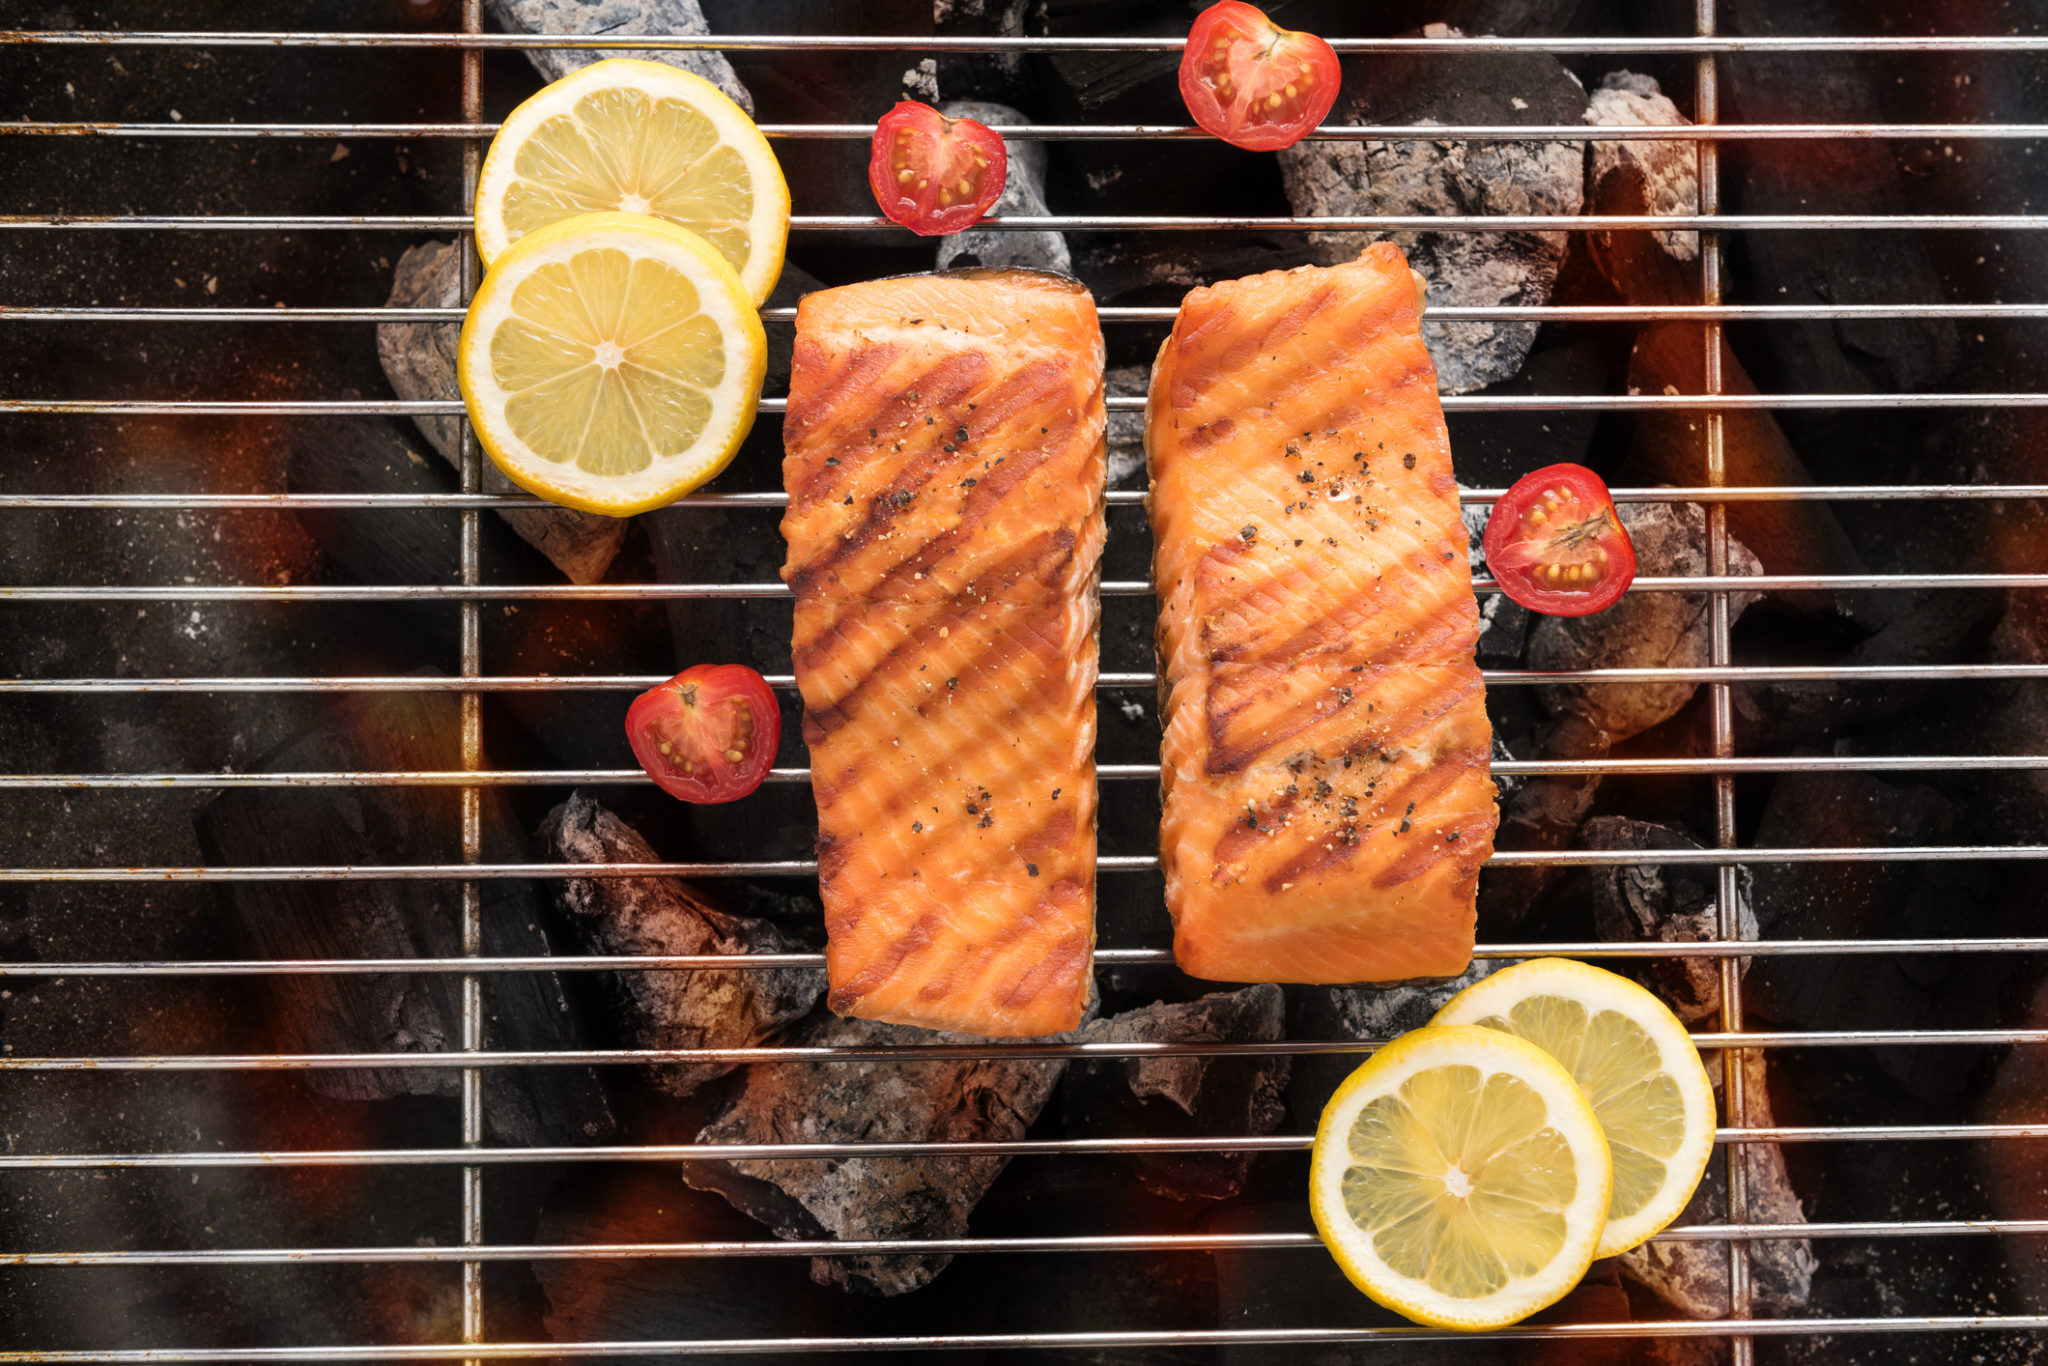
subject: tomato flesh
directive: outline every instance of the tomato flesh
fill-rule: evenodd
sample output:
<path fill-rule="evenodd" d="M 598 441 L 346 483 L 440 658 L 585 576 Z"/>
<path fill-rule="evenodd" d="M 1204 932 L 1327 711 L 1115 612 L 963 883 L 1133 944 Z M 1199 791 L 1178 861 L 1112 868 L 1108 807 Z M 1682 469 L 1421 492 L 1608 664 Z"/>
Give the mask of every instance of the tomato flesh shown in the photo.
<path fill-rule="evenodd" d="M 1291 146 L 1320 124 L 1334 104 L 1341 81 L 1341 67 L 1332 47 L 1317 35 L 1281 28 L 1256 7 L 1236 0 L 1222 0 L 1198 16 L 1190 31 L 1179 69 L 1179 87 L 1195 123 L 1215 137 L 1251 151 L 1271 151 Z"/>
<path fill-rule="evenodd" d="M 949 118 L 923 102 L 903 101 L 879 121 L 871 143 L 870 184 L 878 205 L 887 218 L 921 235 L 942 235 L 961 231 L 979 220 L 999 200 L 1006 180 L 1007 155 L 1001 136 L 970 118 Z"/>
<path fill-rule="evenodd" d="M 758 672 L 740 665 L 699 665 L 686 670 L 637 698 L 628 711 L 625 730 L 636 758 L 660 788 L 683 801 L 699 804 L 721 804 L 747 796 L 764 782 L 773 764 L 780 740 L 780 716 L 774 692 Z"/>
<path fill-rule="evenodd" d="M 1533 611 L 1560 616 L 1580 616 L 1602 611 L 1619 599 L 1635 578 L 1636 560 L 1630 538 L 1618 518 L 1608 489 L 1597 474 L 1579 465 L 1562 464 L 1543 468 L 1518 480 L 1494 506 L 1484 534 L 1483 546 L 1488 568 L 1510 598 Z"/>

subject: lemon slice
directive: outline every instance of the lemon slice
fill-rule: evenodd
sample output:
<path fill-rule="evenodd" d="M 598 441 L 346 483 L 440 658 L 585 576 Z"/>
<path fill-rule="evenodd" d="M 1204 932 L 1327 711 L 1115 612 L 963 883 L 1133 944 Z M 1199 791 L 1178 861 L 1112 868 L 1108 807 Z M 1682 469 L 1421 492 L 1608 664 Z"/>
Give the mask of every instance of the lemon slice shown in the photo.
<path fill-rule="evenodd" d="M 1552 958 L 1529 961 L 1496 973 L 1450 998 L 1431 1023 L 1446 1025 L 1480 1025 L 1508 1032 L 1537 1044 L 1565 1065 L 1588 1097 L 1609 1140 L 1614 1174 L 1612 1200 L 1597 1256 L 1612 1256 L 1636 1246 L 1666 1227 L 1686 1206 L 1712 1153 L 1716 1124 L 1716 1105 L 1709 1079 L 1684 1025 L 1651 992 L 1616 974 L 1575 961 Z"/>
<path fill-rule="evenodd" d="M 514 483 L 549 500 L 588 511 L 622 517 L 665 504 L 712 478 L 729 462 L 753 424 L 765 368 L 765 338 L 758 311 L 732 267 L 700 237 L 659 220 L 637 215 L 601 214 L 566 220 L 525 236 L 501 257 L 476 292 L 460 334 L 457 363 L 460 388 L 483 450 Z"/>
<path fill-rule="evenodd" d="M 709 240 L 740 275 L 756 305 L 767 298 L 781 270 L 789 226 L 790 196 L 778 162 L 759 129 L 740 107 L 704 78 L 666 65 L 635 59 L 608 59 L 581 69 L 537 92 L 508 115 L 490 148 L 479 177 L 474 213 L 477 251 L 488 269 L 493 267 L 512 242 L 553 222 L 593 212 L 616 211 L 651 215 L 692 230 Z"/>
<path fill-rule="evenodd" d="M 1611 1173 L 1606 1142 L 1589 1103 L 1564 1068 L 1542 1050 L 1510 1034 L 1480 1028 L 1431 1026 L 1411 1032 L 1378 1051 L 1343 1083 L 1325 1109 L 1314 1141 L 1310 1194 L 1312 1213 L 1323 1240 L 1351 1281 L 1373 1300 L 1419 1323 L 1438 1328 L 1481 1330 L 1507 1326 L 1559 1300 L 1577 1284 L 1593 1258 L 1609 1201 Z"/>

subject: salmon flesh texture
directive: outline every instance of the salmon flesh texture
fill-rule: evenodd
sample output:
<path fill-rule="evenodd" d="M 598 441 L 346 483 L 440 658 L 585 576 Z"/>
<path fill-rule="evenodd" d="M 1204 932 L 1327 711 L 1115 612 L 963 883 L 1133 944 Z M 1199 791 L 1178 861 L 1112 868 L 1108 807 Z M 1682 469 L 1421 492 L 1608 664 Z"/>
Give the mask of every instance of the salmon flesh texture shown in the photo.
<path fill-rule="evenodd" d="M 1092 983 L 1096 825 L 1094 757 L 1099 565 L 1104 536 L 1105 421 L 1102 337 L 1092 297 L 1075 281 L 1038 272 L 985 270 L 887 279 L 816 292 L 801 300 L 785 429 L 787 581 L 796 592 L 793 654 L 816 799 L 831 1008 L 861 1018 L 994 1036 L 1037 1036 L 1078 1026 Z"/>
<path fill-rule="evenodd" d="M 1490 852 L 1498 812 L 1488 766 L 1491 738 L 1475 656 L 1477 614 L 1435 371 L 1420 336 L 1417 294 L 1399 249 L 1378 243 L 1352 263 L 1264 274 L 1191 291 L 1153 368 L 1146 422 L 1163 715 L 1161 859 L 1179 966 L 1200 979 L 1297 983 L 1378 982 L 1457 975 L 1470 963 L 1478 871 Z"/>

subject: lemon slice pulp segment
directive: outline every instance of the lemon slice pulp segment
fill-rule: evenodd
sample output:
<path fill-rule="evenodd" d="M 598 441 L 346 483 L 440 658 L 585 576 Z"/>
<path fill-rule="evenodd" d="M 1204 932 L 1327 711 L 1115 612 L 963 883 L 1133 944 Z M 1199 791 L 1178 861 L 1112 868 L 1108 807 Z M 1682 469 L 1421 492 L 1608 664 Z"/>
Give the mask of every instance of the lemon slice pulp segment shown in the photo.
<path fill-rule="evenodd" d="M 621 58 L 596 62 L 544 88 L 510 113 L 493 141 L 479 177 L 474 217 L 478 255 L 489 268 L 519 238 L 557 221 L 589 213 L 614 211 L 651 215 L 701 234 L 734 267 L 757 305 L 768 297 L 781 270 L 789 225 L 789 195 L 779 164 L 756 124 L 731 99 L 698 75 L 654 62 Z"/>
<path fill-rule="evenodd" d="M 547 499 L 587 511 L 623 516 L 661 506 L 713 477 L 728 463 L 752 426 L 765 368 L 765 338 L 757 310 L 734 271 L 702 238 L 658 220 L 622 213 L 568 219 L 524 237 L 504 254 L 479 287 L 461 330 L 457 365 L 460 388 L 483 449 L 514 483 Z"/>
<path fill-rule="evenodd" d="M 1509 1034 L 1476 1027 L 1431 1027 L 1413 1031 L 1378 1051 L 1341 1086 L 1321 1116 L 1312 1154 L 1311 1210 L 1322 1239 L 1351 1281 L 1375 1301 L 1427 1326 L 1467 1330 L 1499 1328 L 1516 1322 L 1568 1294 L 1589 1267 L 1606 1216 L 1611 1177 L 1607 1146 L 1590 1106 L 1565 1069 L 1542 1050 Z"/>
<path fill-rule="evenodd" d="M 1717 1109 L 1708 1076 L 1686 1029 L 1654 995 L 1630 980 L 1586 964 L 1556 958 L 1532 960 L 1498 972 L 1451 998 L 1431 1023 L 1486 1026 L 1530 1040 L 1562 1062 L 1585 1092 L 1610 1142 L 1615 1186 L 1598 1257 L 1612 1256 L 1638 1245 L 1671 1223 L 1686 1206 L 1712 1153 Z"/>

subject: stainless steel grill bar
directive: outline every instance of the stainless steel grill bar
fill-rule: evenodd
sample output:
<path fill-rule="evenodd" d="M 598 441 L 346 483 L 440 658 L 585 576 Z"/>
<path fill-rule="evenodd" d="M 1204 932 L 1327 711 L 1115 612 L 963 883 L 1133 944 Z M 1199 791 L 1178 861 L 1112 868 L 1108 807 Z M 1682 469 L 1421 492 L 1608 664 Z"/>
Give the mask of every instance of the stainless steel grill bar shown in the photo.
<path fill-rule="evenodd" d="M 1180 52 L 1185 44 L 1179 37 L 1134 37 L 863 35 L 540 35 L 495 33 L 103 30 L 0 30 L 0 43 L 55 46 L 300 47 L 730 51 L 808 51 L 1002 53 L 1040 53 L 1074 51 Z M 1490 52 L 1693 55 L 1754 52 L 1951 53 L 2048 51 L 2048 35 L 2001 35 L 1584 37 L 1338 38 L 1327 40 L 1338 53 L 1431 54 Z"/>
<path fill-rule="evenodd" d="M 977 231 L 1314 231 L 1463 232 L 1697 230 L 1710 227 L 1709 220 L 1698 215 L 1465 215 L 1265 216 L 999 215 L 977 221 Z M 169 214 L 70 215 L 0 214 L 0 230 L 49 229 L 219 231 L 326 231 L 463 232 L 472 227 L 469 215 L 207 215 Z M 2037 230 L 2048 226 L 2048 214 L 1895 215 L 1835 213 L 1725 216 L 1717 221 L 1723 229 L 1741 231 L 1859 230 L 1982 231 Z M 878 215 L 792 215 L 792 231 L 866 231 L 896 227 Z"/>
<path fill-rule="evenodd" d="M 666 680 L 658 675 L 485 675 L 473 680 L 399 675 L 389 676 L 0 679 L 0 694 L 195 692 L 423 692 L 460 691 L 470 684 L 483 691 L 522 692 L 581 691 L 642 691 Z M 2048 678 L 2048 664 L 1971 664 L 1963 665 L 1650 667 L 1567 670 L 1482 670 L 1485 684 L 1511 686 L 1565 683 L 1758 682 L 1766 681 L 1868 683 L 1907 681 L 2015 681 Z M 1105 690 L 1156 687 L 1152 673 L 1109 673 L 1099 676 L 1098 685 Z M 771 686 L 783 689 L 795 687 L 791 675 L 763 675 Z"/>
<path fill-rule="evenodd" d="M 1725 321 L 1787 321 L 1905 319 L 2048 319 L 2048 303 L 1992 303 L 1974 304 L 1698 305 L 1597 305 L 1509 304 L 1485 306 L 1432 305 L 1423 325 L 1464 321 L 1527 320 L 1568 322 Z M 275 307 L 59 306 L 0 305 L 0 322 L 194 322 L 234 324 L 257 322 L 460 323 L 464 309 L 384 306 L 342 307 Z M 1178 310 L 1169 307 L 1102 306 L 1097 315 L 1106 323 L 1171 323 Z M 779 307 L 759 310 L 765 322 L 793 322 L 795 308 Z"/>
<path fill-rule="evenodd" d="M 480 787 L 649 785 L 653 780 L 640 768 L 620 769 L 455 770 L 37 774 L 0 774 L 0 790 L 62 789 L 87 790 L 373 787 Z M 1763 756 L 1573 760 L 1494 761 L 1489 768 L 1494 776 L 1649 775 L 1700 776 L 1750 773 L 1995 771 L 2048 769 L 2048 755 L 1987 755 Z M 1107 781 L 1156 781 L 1160 771 L 1157 764 L 1101 764 L 1096 776 Z M 812 771 L 807 766 L 771 769 L 768 783 L 809 783 Z"/>
<path fill-rule="evenodd" d="M 1933 123 L 1899 124 L 1780 123 L 1678 127 L 1636 126 L 1447 124 L 1443 125 L 1323 125 L 1305 135 L 1308 141 L 1383 141 L 1678 142 L 1839 139 L 1856 140 L 1961 140 L 2048 139 L 2048 124 L 2006 123 Z M 0 121 L 0 135 L 151 139 L 341 139 L 456 139 L 495 135 L 501 125 L 493 123 L 367 123 L 333 122 L 287 123 L 95 121 Z M 1006 139 L 1028 141 L 1204 139 L 1211 135 L 1191 124 L 1049 124 L 1021 125 L 989 124 Z M 757 126 L 771 140 L 870 140 L 874 124 L 836 123 L 764 123 Z"/>
<path fill-rule="evenodd" d="M 977 1253 L 1094 1255 L 1170 1251 L 1322 1251 L 1325 1245 L 1314 1232 L 1212 1233 L 872 1240 L 769 1240 L 642 1243 L 488 1245 L 475 1249 L 403 1245 L 342 1247 L 124 1250 L 0 1254 L 0 1266 L 197 1266 L 398 1264 L 445 1263 L 467 1255 L 494 1262 L 734 1258 L 774 1258 Z M 1843 1239 L 1869 1240 L 1966 1236 L 2048 1236 L 2048 1220 L 1986 1219 L 1900 1222 L 1850 1221 L 1816 1224 L 1688 1225 L 1669 1227 L 1649 1241 L 1661 1243 Z"/>
<path fill-rule="evenodd" d="M 1688 411 L 1826 409 L 2029 408 L 2048 407 L 2048 393 L 1958 393 L 1768 394 L 1727 394 L 1716 397 L 1671 394 L 1453 395 L 1440 399 L 1444 411 Z M 80 399 L 0 399 L 0 413 L 50 415 L 310 417 L 327 416 L 460 416 L 465 412 L 460 400 L 339 399 L 253 400 Z M 1110 412 L 1142 412 L 1145 399 L 1137 396 L 1110 396 L 1105 403 Z M 765 397 L 759 406 L 762 414 L 781 414 L 787 401 Z"/>
<path fill-rule="evenodd" d="M 109 976 L 214 977 L 289 975 L 356 975 L 469 972 L 648 971 L 737 971 L 825 967 L 821 953 L 756 953 L 735 955 L 559 956 L 520 958 L 446 958 L 205 960 L 129 962 L 46 962 L 0 963 L 0 978 L 49 978 Z M 2048 938 L 1912 939 L 1658 942 L 1561 942 L 1475 946 L 1474 957 L 1480 960 L 1521 960 L 1553 956 L 1624 959 L 1683 958 L 1755 958 L 1851 955 L 2005 953 L 2048 953 Z M 1174 966 L 1171 949 L 1095 949 L 1094 967 Z"/>
<path fill-rule="evenodd" d="M 679 1063 L 729 1063 L 942 1062 L 1021 1058 L 1046 1061 L 1114 1058 L 1364 1056 L 1382 1042 L 1290 1040 L 1279 1043 L 1000 1045 L 994 1043 L 965 1047 L 843 1048 L 790 1047 L 667 1049 L 601 1049 L 514 1053 L 507 1052 L 189 1055 L 0 1056 L 0 1072 L 134 1072 L 179 1073 L 332 1071 L 339 1070 L 472 1071 L 508 1067 L 645 1065 Z M 1814 1031 L 1782 1034 L 1734 1033 L 1695 1036 L 1699 1047 L 1726 1049 L 1956 1046 L 1987 1047 L 2048 1044 L 2048 1029 L 1998 1030 Z"/>
<path fill-rule="evenodd" d="M 215 1150 L 153 1153 L 0 1153 L 0 1170 L 228 1169 L 245 1168 L 485 1165 L 762 1160 L 839 1160 L 857 1158 L 954 1156 L 971 1157 L 1091 1156 L 1178 1153 L 1302 1153 L 1312 1149 L 1312 1134 L 1227 1137 L 1126 1138 L 905 1143 L 798 1143 L 727 1145 L 646 1144 L 586 1147 L 442 1148 L 235 1151 Z M 2048 1124 L 1960 1124 L 1956 1125 L 1861 1125 L 1719 1129 L 1716 1143 L 1878 1143 L 1948 1141 L 1985 1142 L 2048 1137 Z"/>
<path fill-rule="evenodd" d="M 1171 1057 L 1279 1057 L 1368 1054 L 1384 1044 L 1383 1040 L 1289 1040 L 1274 1042 L 1228 1043 L 1000 1043 L 858 1047 L 774 1045 L 748 1048 L 572 1049 L 542 1051 L 374 1052 L 310 1054 L 175 1054 L 0 1057 L 0 1072 L 179 1072 L 371 1070 L 440 1071 L 505 1067 L 635 1065 L 675 1063 L 743 1063 L 922 1062 L 1004 1059 L 1056 1060 Z M 1964 1046 L 1980 1047 L 2048 1044 L 2048 1028 L 2013 1029 L 1732 1031 L 1692 1035 L 1700 1049 Z"/>
<path fill-rule="evenodd" d="M 0 510 L 250 510 L 418 508 L 461 509 L 527 508 L 545 506 L 545 501 L 525 494 L 269 493 L 231 494 L 207 493 L 0 493 Z M 1616 503 L 1868 501 L 1925 501 L 1929 500 L 2012 501 L 2048 498 L 2048 484 L 1935 484 L 1923 485 L 1765 486 L 1614 488 L 1609 492 Z M 779 492 L 693 493 L 669 505 L 674 510 L 748 509 L 773 510 L 787 506 L 787 495 Z M 1503 489 L 1461 488 L 1459 501 L 1467 506 L 1490 505 L 1506 493 Z M 1104 498 L 1109 506 L 1142 507 L 1145 495 L 1139 490 L 1108 490 Z"/>
<path fill-rule="evenodd" d="M 715 1355 L 1017 1350 L 1071 1351 L 1177 1347 L 1302 1346 L 1471 1342 L 1469 1334 L 1417 1328 L 1256 1328 L 968 1334 L 910 1337 L 825 1337 L 493 1343 L 479 1347 L 355 1346 L 25 1352 L 0 1352 L 0 1362 L 109 1363 L 331 1362 L 446 1360 L 474 1354 L 490 1360 Z M 2048 1331 L 2048 1315 L 1900 1316 L 1895 1317 L 1767 1319 L 1743 1327 L 1756 1337 Z M 1713 1338 L 1727 1336 L 1727 1326 L 1716 1321 L 1671 1320 L 1633 1323 L 1579 1323 L 1524 1326 L 1489 1332 L 1489 1340 L 1512 1342 L 1581 1342 L 1620 1338 Z"/>
<path fill-rule="evenodd" d="M 444 585 L 0 585 L 0 601 L 41 602 L 133 602 L 270 601 L 276 602 L 613 600 L 622 601 L 682 599 L 790 599 L 793 592 L 781 583 L 652 583 L 648 584 Z M 1718 590 L 1753 592 L 1805 590 L 2016 589 L 2048 587 L 2048 574 L 1995 573 L 1987 574 L 1877 574 L 1644 577 L 1636 579 L 1627 591 L 1697 593 Z M 1099 587 L 1103 596 L 1144 597 L 1153 593 L 1148 581 L 1106 581 Z M 1496 581 L 1475 575 L 1472 586 L 1477 594 L 1502 592 Z"/>
<path fill-rule="evenodd" d="M 696 878 L 815 876 L 818 867 L 813 860 L 580 864 L 486 864 L 171 866 L 0 868 L 0 883 L 51 881 L 103 883 L 459 880 L 464 877 L 557 879 L 669 876 Z M 1699 866 L 1876 862 L 2029 861 L 2048 858 L 2048 844 L 2015 845 L 1875 846 L 1619 851 L 1593 850 L 1495 851 L 1487 861 L 1498 866 Z M 1097 873 L 1156 872 L 1159 863 L 1154 855 L 1106 855 L 1097 859 Z"/>

